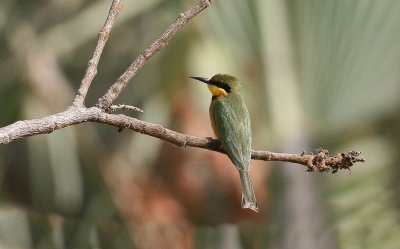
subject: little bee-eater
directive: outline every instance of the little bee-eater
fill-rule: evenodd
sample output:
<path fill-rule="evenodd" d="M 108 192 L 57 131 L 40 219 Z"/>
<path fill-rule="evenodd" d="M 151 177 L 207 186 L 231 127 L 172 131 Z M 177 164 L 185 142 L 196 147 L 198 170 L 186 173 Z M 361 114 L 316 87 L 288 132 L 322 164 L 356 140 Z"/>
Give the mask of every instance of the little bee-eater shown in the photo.
<path fill-rule="evenodd" d="M 239 173 L 242 187 L 242 208 L 250 208 L 258 213 L 258 208 L 251 180 L 249 175 L 251 155 L 251 129 L 249 113 L 242 97 L 241 86 L 235 77 L 224 74 L 216 74 L 211 79 L 200 77 L 190 77 L 207 84 L 212 95 L 212 99 L 209 111 L 211 123 L 214 133 L 221 143 L 231 161 L 235 166 Z"/>

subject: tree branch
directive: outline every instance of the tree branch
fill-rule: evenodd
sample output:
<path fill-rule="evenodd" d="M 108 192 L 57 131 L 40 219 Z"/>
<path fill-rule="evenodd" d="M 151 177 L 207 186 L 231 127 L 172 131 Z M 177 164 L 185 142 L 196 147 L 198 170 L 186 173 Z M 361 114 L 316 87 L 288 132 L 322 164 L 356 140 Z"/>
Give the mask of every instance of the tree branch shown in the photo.
<path fill-rule="evenodd" d="M 148 60 L 159 51 L 164 48 L 176 33 L 188 22 L 196 15 L 206 8 L 211 4 L 212 0 L 199 0 L 196 5 L 192 7 L 188 10 L 180 14 L 178 18 L 166 29 L 163 34 L 146 49 L 138 56 L 126 70 L 107 91 L 105 95 L 99 98 L 97 106 L 103 110 L 107 110 L 110 106 L 120 94 L 130 81 Z"/>
<path fill-rule="evenodd" d="M 107 19 L 98 39 L 96 47 L 85 74 L 72 105 L 62 112 L 38 119 L 19 121 L 4 127 L 0 128 L 0 145 L 4 145 L 23 138 L 36 135 L 51 133 L 59 129 L 86 122 L 96 122 L 117 127 L 121 130 L 128 129 L 158 138 L 172 144 L 182 147 L 195 147 L 225 153 L 218 140 L 210 137 L 199 137 L 183 134 L 166 128 L 160 125 L 143 121 L 120 114 L 111 114 L 107 112 L 113 102 L 136 73 L 153 55 L 166 46 L 173 36 L 192 18 L 211 4 L 211 0 L 199 0 L 196 5 L 180 15 L 157 40 L 140 55 L 134 61 L 109 89 L 104 96 L 100 98 L 96 107 L 85 108 L 83 104 L 92 81 L 97 71 L 97 66 L 114 22 L 120 11 L 120 0 L 113 0 Z M 360 156 L 360 152 L 354 151 L 338 154 L 334 157 L 330 157 L 327 150 L 318 149 L 315 154 L 291 154 L 252 150 L 252 158 L 257 160 L 272 161 L 282 161 L 300 164 L 308 167 L 308 172 L 316 169 L 321 172 L 330 171 L 334 173 L 342 169 L 350 169 L 356 162 L 365 162 Z M 114 109 L 122 108 L 133 110 L 141 110 L 123 105 L 114 107 Z"/>
<path fill-rule="evenodd" d="M 94 78 L 97 73 L 97 69 L 100 58 L 106 43 L 109 37 L 110 32 L 117 17 L 121 10 L 121 0 L 113 0 L 110 10 L 105 23 L 101 31 L 99 32 L 97 44 L 92 57 L 88 62 L 88 66 L 83 79 L 82 79 L 81 83 L 74 100 L 72 105 L 79 106 L 83 106 L 86 97 L 91 84 Z"/>
<path fill-rule="evenodd" d="M 96 107 L 87 108 L 70 106 L 66 111 L 38 119 L 19 121 L 8 126 L 0 128 L 0 146 L 22 138 L 35 135 L 52 133 L 56 130 L 73 125 L 86 122 L 95 122 L 109 125 L 117 127 L 121 129 L 128 129 L 160 139 L 180 147 L 195 147 L 225 153 L 218 140 L 210 137 L 199 137 L 183 134 L 166 128 L 158 124 L 147 122 L 121 114 L 109 114 Z M 364 159 L 360 157 L 360 152 L 354 151 L 338 154 L 334 157 L 330 157 L 327 151 L 322 149 L 318 149 L 316 154 L 292 154 L 255 150 L 252 151 L 252 159 L 267 161 L 280 161 L 300 164 L 308 167 L 308 171 L 313 171 L 316 169 L 321 172 L 330 171 L 335 174 L 338 170 L 345 169 L 349 170 L 356 162 L 364 162 Z"/>

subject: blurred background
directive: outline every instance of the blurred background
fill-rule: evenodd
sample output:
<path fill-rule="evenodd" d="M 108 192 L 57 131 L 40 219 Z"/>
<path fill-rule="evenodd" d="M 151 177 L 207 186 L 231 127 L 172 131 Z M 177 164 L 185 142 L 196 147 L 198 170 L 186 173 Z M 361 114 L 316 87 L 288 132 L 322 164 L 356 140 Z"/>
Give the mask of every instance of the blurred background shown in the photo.
<path fill-rule="evenodd" d="M 241 193 L 238 175 L 228 158 L 221 154 L 194 148 L 179 148 L 151 137 L 98 124 L 87 123 L 59 130 L 51 134 L 24 139 L 0 147 L 0 248 L 207 248 L 215 249 L 266 248 L 311 249 L 400 248 L 400 152 L 400 2 L 395 0 L 246 0 L 215 0 L 211 6 L 194 19 L 159 53 L 138 73 L 116 102 L 142 107 L 144 114 L 125 113 L 146 121 L 158 123 L 178 132 L 199 136 L 212 136 L 208 114 L 210 94 L 205 86 L 187 78 L 191 76 L 210 77 L 217 73 L 229 73 L 240 79 L 252 120 L 254 148 L 279 152 L 298 153 L 320 147 L 328 148 L 332 155 L 354 149 L 361 150 L 367 162 L 355 166 L 351 173 L 305 173 L 306 168 L 292 164 L 252 161 L 252 177 L 260 210 L 258 214 L 240 208 Z M 5 126 L 18 120 L 42 117 L 64 110 L 71 103 L 95 46 L 97 34 L 104 23 L 111 1 L 84 0 L 2 0 L 0 6 L 0 127 Z M 112 31 L 86 102 L 91 107 L 139 53 L 143 50 L 184 10 L 194 4 L 195 0 L 130 0 L 123 3 L 124 7 Z"/>

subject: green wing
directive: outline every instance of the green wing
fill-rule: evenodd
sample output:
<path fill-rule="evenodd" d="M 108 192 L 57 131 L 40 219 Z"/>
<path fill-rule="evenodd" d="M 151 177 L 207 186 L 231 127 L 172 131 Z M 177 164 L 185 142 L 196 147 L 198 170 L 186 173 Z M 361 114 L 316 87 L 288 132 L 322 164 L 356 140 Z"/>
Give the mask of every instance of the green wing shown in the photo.
<path fill-rule="evenodd" d="M 226 98 L 216 101 L 214 108 L 214 114 L 215 124 L 218 131 L 218 139 L 220 140 L 230 159 L 239 170 L 248 170 L 249 168 L 251 156 L 251 129 L 249 113 L 241 98 L 233 99 Z"/>

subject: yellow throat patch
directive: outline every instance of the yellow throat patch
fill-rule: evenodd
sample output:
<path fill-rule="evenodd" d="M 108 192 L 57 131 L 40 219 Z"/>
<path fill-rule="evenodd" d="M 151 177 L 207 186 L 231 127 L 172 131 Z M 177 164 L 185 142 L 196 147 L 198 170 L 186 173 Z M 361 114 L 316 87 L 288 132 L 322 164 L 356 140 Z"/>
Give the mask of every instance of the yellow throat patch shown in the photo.
<path fill-rule="evenodd" d="M 216 86 L 212 85 L 208 85 L 208 87 L 210 91 L 212 94 L 212 96 L 227 96 L 228 94 L 225 90 Z"/>

